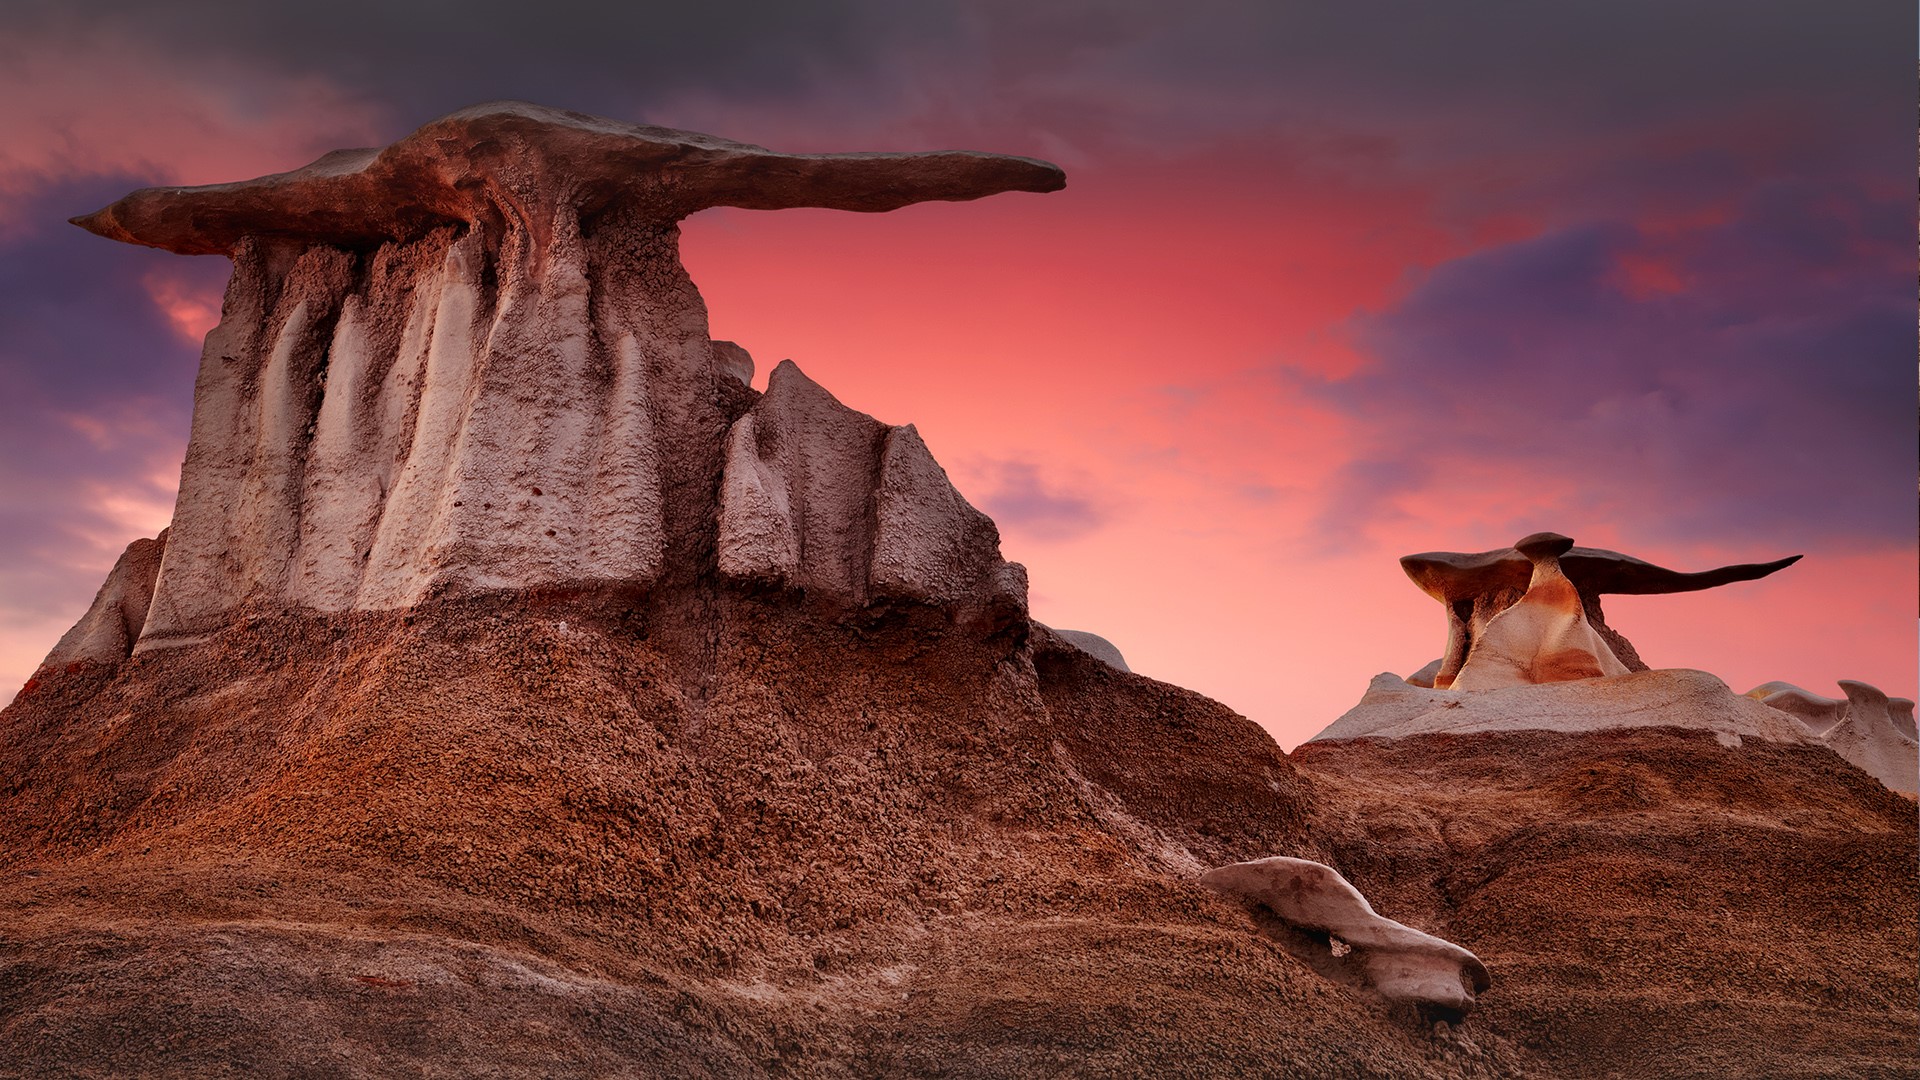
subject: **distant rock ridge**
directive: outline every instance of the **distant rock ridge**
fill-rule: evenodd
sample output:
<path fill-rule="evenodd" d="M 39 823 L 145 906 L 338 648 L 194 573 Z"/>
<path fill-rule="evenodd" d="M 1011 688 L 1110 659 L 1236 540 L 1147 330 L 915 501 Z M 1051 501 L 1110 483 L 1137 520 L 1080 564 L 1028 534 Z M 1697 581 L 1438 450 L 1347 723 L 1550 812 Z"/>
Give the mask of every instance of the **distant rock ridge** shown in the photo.
<path fill-rule="evenodd" d="M 1060 169 L 1031 159 L 976 153 L 788 155 L 695 133 L 631 125 L 517 102 L 461 109 L 380 150 L 337 151 L 302 169 L 235 184 L 142 190 L 75 222 L 103 236 L 187 254 L 228 254 L 235 262 L 219 325 L 208 335 L 195 391 L 194 421 L 173 521 L 157 567 L 128 566 L 115 611 L 150 592 L 144 618 L 127 617 L 120 643 L 96 610 L 48 659 L 99 658 L 198 640 L 245 610 L 388 611 L 446 595 L 603 582 L 638 588 L 711 575 L 777 584 L 841 606 L 889 600 L 941 605 L 956 616 L 1025 610 L 1023 572 L 999 558 L 997 530 L 955 491 L 913 428 L 892 428 L 842 406 L 788 363 L 776 370 L 764 399 L 749 389 L 753 361 L 739 346 L 709 339 L 705 306 L 678 258 L 678 219 L 709 206 L 869 210 L 1063 186 Z"/>
<path fill-rule="evenodd" d="M 1791 717 L 1733 692 L 1722 680 L 1706 672 L 1686 669 L 1659 669 L 1611 677 L 1504 687 L 1485 691 L 1418 687 L 1391 673 L 1376 675 L 1359 703 L 1309 740 L 1319 742 L 1366 738 L 1395 739 L 1424 735 L 1530 731 L 1591 732 L 1637 728 L 1671 727 L 1708 732 L 1729 748 L 1750 737 L 1787 745 L 1817 742 L 1812 733 Z"/>
<path fill-rule="evenodd" d="M 1786 682 L 1766 682 L 1744 695 L 1796 718 L 1811 732 L 1842 757 L 1881 781 L 1889 789 L 1911 795 L 1920 793 L 1920 742 L 1916 738 L 1915 701 L 1892 696 L 1862 681 L 1842 679 L 1838 683 L 1844 699 L 1827 698 Z"/>

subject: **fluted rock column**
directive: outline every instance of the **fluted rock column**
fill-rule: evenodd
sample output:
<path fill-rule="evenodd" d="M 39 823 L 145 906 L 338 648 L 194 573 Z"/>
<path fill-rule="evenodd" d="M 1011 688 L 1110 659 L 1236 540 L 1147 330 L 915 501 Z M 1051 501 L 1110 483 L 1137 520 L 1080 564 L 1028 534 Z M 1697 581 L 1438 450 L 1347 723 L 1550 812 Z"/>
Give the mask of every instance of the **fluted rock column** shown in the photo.
<path fill-rule="evenodd" d="M 514 102 L 454 112 L 381 150 L 337 151 L 302 169 L 240 184 L 141 190 L 76 223 L 107 237 L 190 254 L 224 253 L 235 261 L 221 320 L 206 342 L 178 504 L 136 648 L 190 641 L 248 609 L 378 610 L 408 607 L 438 595 L 601 582 L 643 586 L 706 573 L 716 560 L 722 480 L 745 353 L 709 338 L 706 308 L 678 258 L 679 219 L 706 207 L 888 209 L 927 199 L 964 200 L 1010 190 L 1051 191 L 1064 183 L 1057 167 L 1027 159 L 977 153 L 788 155 L 695 133 L 640 127 Z M 835 595 L 865 603 L 870 585 L 952 603 L 958 578 L 927 584 L 922 549 L 964 550 L 966 589 L 992 586 L 1001 563 L 991 523 L 963 503 L 913 434 L 860 417 L 874 431 L 907 433 L 836 441 L 859 424 L 790 436 L 813 447 L 820 468 L 784 474 L 810 485 L 858 489 L 859 522 L 819 513 L 794 526 L 795 555 L 814 570 L 789 584 L 860 581 Z M 833 455 L 864 463 L 877 451 L 891 469 L 830 476 Z M 899 537 L 900 530 L 959 530 L 967 535 Z"/>

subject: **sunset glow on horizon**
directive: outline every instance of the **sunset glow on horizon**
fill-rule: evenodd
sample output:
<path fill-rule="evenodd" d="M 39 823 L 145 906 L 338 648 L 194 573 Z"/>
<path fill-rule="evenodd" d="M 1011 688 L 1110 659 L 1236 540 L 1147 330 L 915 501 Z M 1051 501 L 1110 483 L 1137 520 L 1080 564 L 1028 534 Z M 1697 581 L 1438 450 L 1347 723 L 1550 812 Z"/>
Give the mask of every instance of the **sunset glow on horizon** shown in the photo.
<path fill-rule="evenodd" d="M 1609 17 L 1537 11 L 1497 26 L 1409 17 L 1387 37 L 1353 17 L 1205 3 L 1054 19 L 990 4 L 910 17 L 850 6 L 783 52 L 758 39 L 738 47 L 764 67 L 670 64 L 642 78 L 607 54 L 513 67 L 510 34 L 475 42 L 483 71 L 427 66 L 403 77 L 413 38 L 395 31 L 387 58 L 344 52 L 293 65 L 271 51 L 287 30 L 205 43 L 223 63 L 186 63 L 181 42 L 123 27 L 110 32 L 36 6 L 1 53 L 0 83 L 47 79 L 0 131 L 0 267 L 7 295 L 0 318 L 0 703 L 81 613 L 122 547 L 165 526 L 186 440 L 199 340 L 217 317 L 226 264 L 109 244 L 64 223 L 142 184 L 228 181 L 297 167 L 335 145 L 379 145 L 456 106 L 505 96 L 803 151 L 969 148 L 1050 158 L 1067 170 L 1067 189 L 880 213 L 705 211 L 683 224 L 682 257 L 708 303 L 712 332 L 754 355 L 757 387 L 787 357 L 851 408 L 918 429 L 963 494 L 998 521 L 1005 555 L 1028 566 L 1035 619 L 1111 638 L 1136 672 L 1202 692 L 1251 717 L 1289 749 L 1333 721 L 1381 670 L 1410 674 L 1443 651 L 1444 615 L 1396 566 L 1411 551 L 1483 551 L 1545 529 L 1684 571 L 1805 554 L 1777 576 L 1691 595 L 1609 598 L 1607 616 L 1653 666 L 1702 668 L 1741 690 L 1777 678 L 1832 697 L 1843 677 L 1916 693 L 1912 238 L 1912 66 L 1865 15 L 1727 4 L 1742 33 L 1628 3 Z M 111 59 L 124 77 L 83 86 L 59 72 Z M 1629 71 L 1605 51 L 1633 47 Z"/>

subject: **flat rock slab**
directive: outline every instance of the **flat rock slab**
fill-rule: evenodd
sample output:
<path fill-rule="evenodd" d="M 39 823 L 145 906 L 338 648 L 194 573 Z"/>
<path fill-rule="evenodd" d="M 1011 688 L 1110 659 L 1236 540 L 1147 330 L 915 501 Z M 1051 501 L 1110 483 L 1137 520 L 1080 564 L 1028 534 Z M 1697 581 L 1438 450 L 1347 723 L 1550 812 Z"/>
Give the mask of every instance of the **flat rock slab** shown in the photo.
<path fill-rule="evenodd" d="M 1533 730 L 1576 732 L 1639 727 L 1672 727 L 1711 731 L 1727 746 L 1749 737 L 1782 743 L 1816 742 L 1815 737 L 1794 718 L 1733 692 L 1724 682 L 1709 673 L 1688 669 L 1663 669 L 1610 677 L 1478 691 L 1420 688 L 1389 672 L 1375 676 L 1360 703 L 1314 737 L 1314 741 Z"/>

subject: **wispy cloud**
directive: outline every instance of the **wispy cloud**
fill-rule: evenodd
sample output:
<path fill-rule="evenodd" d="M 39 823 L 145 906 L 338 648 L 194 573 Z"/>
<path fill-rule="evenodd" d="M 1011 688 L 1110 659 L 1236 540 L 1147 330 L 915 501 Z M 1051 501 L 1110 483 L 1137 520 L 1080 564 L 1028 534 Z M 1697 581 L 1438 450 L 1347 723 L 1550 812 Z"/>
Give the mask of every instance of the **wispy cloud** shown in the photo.
<path fill-rule="evenodd" d="M 1077 490 L 1044 475 L 1037 463 L 1016 460 L 992 462 L 980 470 L 988 487 L 981 499 L 982 508 L 1005 530 L 1015 531 L 1030 539 L 1052 541 L 1082 538 L 1103 526 L 1108 516 L 1100 501 L 1084 488 Z"/>

